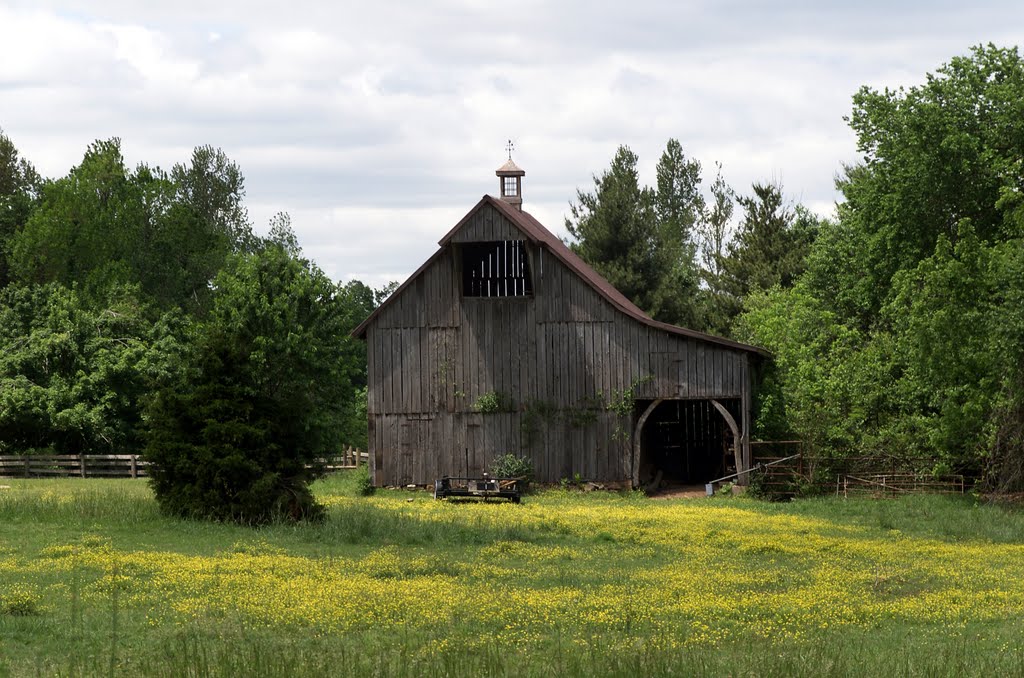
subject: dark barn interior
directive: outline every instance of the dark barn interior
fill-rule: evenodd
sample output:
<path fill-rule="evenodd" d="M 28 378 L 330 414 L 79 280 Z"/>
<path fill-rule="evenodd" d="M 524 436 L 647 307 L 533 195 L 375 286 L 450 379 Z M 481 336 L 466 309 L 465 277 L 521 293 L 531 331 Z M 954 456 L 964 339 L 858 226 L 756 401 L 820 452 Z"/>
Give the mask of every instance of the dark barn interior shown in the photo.
<path fill-rule="evenodd" d="M 641 484 L 645 486 L 701 485 L 709 481 L 735 472 L 734 443 L 732 431 L 723 417 L 708 399 L 691 399 L 687 400 L 665 400 L 654 409 L 643 427 L 639 460 Z M 740 417 L 741 399 L 720 399 L 720 403 L 736 418 Z M 653 401 L 637 401 L 637 410 L 642 411 Z"/>

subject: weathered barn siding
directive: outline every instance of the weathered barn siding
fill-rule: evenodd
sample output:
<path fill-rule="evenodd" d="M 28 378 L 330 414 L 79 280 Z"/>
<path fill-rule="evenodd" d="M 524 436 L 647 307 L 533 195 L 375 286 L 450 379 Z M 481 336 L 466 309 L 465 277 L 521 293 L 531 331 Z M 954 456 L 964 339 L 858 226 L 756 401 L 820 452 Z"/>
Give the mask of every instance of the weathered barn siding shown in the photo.
<path fill-rule="evenodd" d="M 531 456 L 539 481 L 553 482 L 575 475 L 598 480 L 625 480 L 631 476 L 633 417 L 622 418 L 605 406 L 632 388 L 633 399 L 741 399 L 742 431 L 749 431 L 750 352 L 670 332 L 627 316 L 540 243 L 527 245 L 534 294 L 526 297 L 475 298 L 462 296 L 457 247 L 464 242 L 525 240 L 522 230 L 493 205 L 484 204 L 453 234 L 450 241 L 375 316 L 365 329 L 369 360 L 368 410 L 370 459 L 376 485 L 426 484 L 443 475 L 476 475 L 486 470 L 495 457 L 509 452 Z M 512 405 L 505 411 L 484 414 L 473 410 L 481 396 L 495 392 Z"/>

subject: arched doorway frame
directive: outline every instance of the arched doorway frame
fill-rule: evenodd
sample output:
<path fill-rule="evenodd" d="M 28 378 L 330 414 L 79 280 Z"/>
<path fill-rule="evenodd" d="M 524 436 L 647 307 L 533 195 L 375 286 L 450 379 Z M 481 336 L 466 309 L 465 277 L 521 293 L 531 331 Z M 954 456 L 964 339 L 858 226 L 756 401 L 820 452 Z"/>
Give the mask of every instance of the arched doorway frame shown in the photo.
<path fill-rule="evenodd" d="M 723 418 L 733 434 L 733 448 L 738 472 L 743 473 L 746 469 L 746 460 L 743 454 L 744 447 L 743 442 L 745 436 L 741 435 L 741 430 L 735 419 L 725 406 L 716 399 L 710 398 L 656 398 L 645 409 L 639 417 L 633 433 L 633 440 L 631 460 L 631 481 L 634 488 L 639 487 L 640 461 L 643 428 L 651 414 L 656 410 L 659 405 L 668 400 L 706 400 L 710 402 Z"/>

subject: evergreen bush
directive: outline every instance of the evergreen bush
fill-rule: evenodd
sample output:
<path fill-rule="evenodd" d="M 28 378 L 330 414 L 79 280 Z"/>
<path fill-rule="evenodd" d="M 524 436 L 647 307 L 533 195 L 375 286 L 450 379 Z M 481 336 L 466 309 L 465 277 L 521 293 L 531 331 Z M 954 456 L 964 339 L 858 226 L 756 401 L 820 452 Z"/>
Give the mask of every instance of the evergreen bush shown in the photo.
<path fill-rule="evenodd" d="M 257 524 L 279 519 L 304 520 L 320 518 L 323 514 L 308 486 L 319 473 L 317 459 L 328 457 L 339 446 L 348 404 L 355 392 L 344 369 L 343 342 L 349 341 L 344 310 L 338 302 L 336 286 L 314 267 L 280 247 L 272 245 L 257 253 L 237 256 L 215 281 L 214 309 L 206 323 L 196 333 L 187 369 L 156 392 L 147 405 L 148 438 L 144 456 L 153 464 L 150 481 L 162 510 L 173 515 Z"/>

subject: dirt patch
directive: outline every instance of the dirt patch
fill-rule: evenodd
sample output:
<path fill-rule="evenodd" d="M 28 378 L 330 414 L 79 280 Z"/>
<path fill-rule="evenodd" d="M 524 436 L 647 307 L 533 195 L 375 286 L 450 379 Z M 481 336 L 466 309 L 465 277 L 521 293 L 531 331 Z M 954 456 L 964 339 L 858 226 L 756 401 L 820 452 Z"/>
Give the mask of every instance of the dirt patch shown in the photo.
<path fill-rule="evenodd" d="M 691 498 L 706 498 L 706 490 L 704 485 L 669 485 L 660 487 L 657 491 L 649 495 L 651 499 L 668 499 Z"/>

